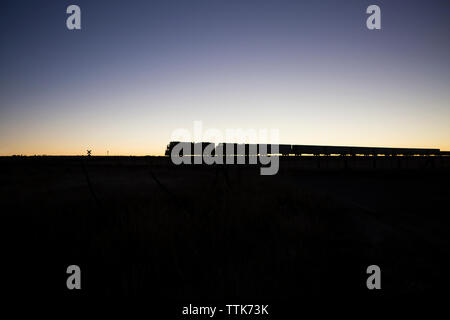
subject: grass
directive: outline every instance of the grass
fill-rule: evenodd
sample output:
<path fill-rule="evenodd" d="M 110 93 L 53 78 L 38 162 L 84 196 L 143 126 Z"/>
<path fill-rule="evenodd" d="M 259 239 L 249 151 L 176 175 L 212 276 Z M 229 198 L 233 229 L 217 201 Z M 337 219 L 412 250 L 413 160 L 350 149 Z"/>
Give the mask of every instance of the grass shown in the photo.
<path fill-rule="evenodd" d="M 22 265 L 24 269 L 32 261 L 39 261 L 49 290 L 59 291 L 61 280 L 52 273 L 56 269 L 75 263 L 82 266 L 85 292 L 92 294 L 145 294 L 161 299 L 197 299 L 222 300 L 226 298 L 245 299 L 296 299 L 301 296 L 339 294 L 367 294 L 365 268 L 373 263 L 382 265 L 384 279 L 383 288 L 392 293 L 420 293 L 432 288 L 445 269 L 440 260 L 427 252 L 448 252 L 446 242 L 433 251 L 423 239 L 412 236 L 389 222 L 370 216 L 360 208 L 344 205 L 339 199 L 298 184 L 295 179 L 302 179 L 301 173 L 264 177 L 249 169 L 230 169 L 227 176 L 207 167 L 174 167 L 158 163 L 148 166 L 148 159 L 97 161 L 93 160 L 83 169 L 79 161 L 64 159 L 59 161 L 14 163 L 2 167 L 4 179 L 1 185 L 6 222 L 4 231 L 9 235 L 12 266 Z M 85 180 L 87 170 L 91 185 Z M 338 179 L 351 179 L 348 174 Z M 388 211 L 379 216 L 390 216 Z"/>

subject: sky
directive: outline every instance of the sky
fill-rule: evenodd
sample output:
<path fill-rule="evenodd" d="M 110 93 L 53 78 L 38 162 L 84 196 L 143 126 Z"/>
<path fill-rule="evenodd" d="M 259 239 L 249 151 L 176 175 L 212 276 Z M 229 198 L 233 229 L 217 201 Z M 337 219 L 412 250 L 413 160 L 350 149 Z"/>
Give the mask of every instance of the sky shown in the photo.
<path fill-rule="evenodd" d="M 95 1 L 73 0 L 69 1 L 1 0 L 0 8 L 0 155 L 25 154 L 70 155 L 85 154 L 87 148 L 97 155 L 162 155 L 174 131 L 182 127 L 193 131 L 194 121 L 202 121 L 203 128 L 278 129 L 280 143 L 302 144 L 440 148 L 450 151 L 450 5 L 449 1 L 296 0 L 227 0 Z M 81 30 L 68 30 L 66 8 L 74 3 L 81 8 Z M 374 3 L 381 8 L 381 30 L 368 30 L 366 8 Z"/>

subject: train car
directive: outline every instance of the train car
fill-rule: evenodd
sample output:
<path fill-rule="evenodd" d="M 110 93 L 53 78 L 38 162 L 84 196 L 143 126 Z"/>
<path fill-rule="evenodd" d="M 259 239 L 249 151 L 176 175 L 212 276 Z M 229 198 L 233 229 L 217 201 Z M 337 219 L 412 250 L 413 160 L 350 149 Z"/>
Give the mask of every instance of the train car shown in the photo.
<path fill-rule="evenodd" d="M 181 142 L 178 141 L 173 141 L 169 142 L 169 143 L 166 148 L 165 153 L 166 156 L 170 156 L 173 148 L 179 143 Z"/>
<path fill-rule="evenodd" d="M 235 143 L 219 143 L 217 147 L 216 146 L 216 153 L 218 153 L 220 154 L 217 150 L 221 150 L 219 151 L 224 155 L 229 155 L 227 156 L 235 155 L 237 151 L 237 144 Z"/>
<path fill-rule="evenodd" d="M 193 155 L 198 156 L 203 155 L 204 152 L 206 147 L 212 144 L 214 146 L 212 149 L 211 153 L 214 154 L 215 147 L 214 143 L 208 142 L 200 142 L 198 143 L 188 142 L 172 141 L 167 145 L 165 153 L 166 156 L 170 156 L 172 151 L 174 147 L 181 144 L 181 149 L 179 154 L 180 156 L 187 155 Z"/>
<path fill-rule="evenodd" d="M 317 155 L 324 154 L 325 150 L 324 146 L 308 145 L 294 145 L 290 148 L 292 148 L 292 153 L 298 156 L 305 155 Z"/>
<path fill-rule="evenodd" d="M 205 148 L 211 145 L 213 145 L 211 153 L 214 153 L 215 145 L 214 143 L 210 142 L 198 142 L 196 143 L 192 143 L 192 147 L 191 154 L 197 156 L 201 156 L 204 154 Z M 208 151 L 210 150 L 209 148 Z"/>
<path fill-rule="evenodd" d="M 258 154 L 258 144 L 246 144 L 246 155 L 253 156 L 259 155 Z"/>
<path fill-rule="evenodd" d="M 288 156 L 288 155 L 292 154 L 292 145 L 281 144 L 280 146 L 279 144 L 279 151 L 278 153 L 284 156 Z"/>
<path fill-rule="evenodd" d="M 353 154 L 354 152 L 351 147 L 343 146 L 324 146 L 323 153 L 323 154 L 328 155 L 341 155 L 341 156 Z"/>
<path fill-rule="evenodd" d="M 196 143 L 188 142 L 171 141 L 166 148 L 165 155 L 169 156 L 175 146 L 181 143 L 183 148 L 180 152 L 182 156 L 184 152 L 188 155 L 198 156 L 203 155 L 206 148 L 211 145 L 214 145 L 208 149 L 211 155 L 220 154 L 231 156 L 256 156 L 259 154 L 279 154 L 286 156 L 293 154 L 297 156 L 306 155 L 312 155 L 317 156 L 324 155 L 328 156 L 332 155 L 349 156 L 363 155 L 366 156 L 377 156 L 381 155 L 388 156 L 433 156 L 450 155 L 450 151 L 440 151 L 440 149 L 410 148 L 369 147 L 345 146 L 330 146 L 308 145 L 291 145 L 285 144 L 277 145 L 278 151 L 269 144 L 248 144 L 226 143 L 220 143 L 216 145 L 210 142 L 200 142 Z"/>

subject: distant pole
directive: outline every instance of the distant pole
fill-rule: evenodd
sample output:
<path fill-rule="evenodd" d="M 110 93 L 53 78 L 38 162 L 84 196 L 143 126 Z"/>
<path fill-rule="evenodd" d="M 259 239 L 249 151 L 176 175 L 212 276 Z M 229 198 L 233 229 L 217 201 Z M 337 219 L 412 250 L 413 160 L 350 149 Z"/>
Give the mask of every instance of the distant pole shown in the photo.
<path fill-rule="evenodd" d="M 87 156 L 90 157 L 91 155 L 92 150 L 87 150 Z"/>
<path fill-rule="evenodd" d="M 107 150 L 107 156 L 109 156 L 109 150 Z"/>

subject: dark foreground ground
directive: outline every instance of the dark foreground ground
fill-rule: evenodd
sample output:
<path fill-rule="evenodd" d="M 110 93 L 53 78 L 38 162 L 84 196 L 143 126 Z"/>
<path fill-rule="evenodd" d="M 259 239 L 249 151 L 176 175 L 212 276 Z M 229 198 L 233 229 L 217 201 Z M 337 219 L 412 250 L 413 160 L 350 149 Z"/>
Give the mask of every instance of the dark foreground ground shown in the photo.
<path fill-rule="evenodd" d="M 3 281 L 14 294 L 65 295 L 91 295 L 140 294 L 163 300 L 196 301 L 268 301 L 320 296 L 403 295 L 434 295 L 444 291 L 448 283 L 449 227 L 450 172 L 448 159 L 432 164 L 413 159 L 401 161 L 379 158 L 375 167 L 371 158 L 344 165 L 341 159 L 320 161 L 312 157 L 281 161 L 279 174 L 275 176 L 260 176 L 258 168 L 241 166 L 224 169 L 207 166 L 176 167 L 168 164 L 168 159 L 153 157 L 130 158 L 122 157 L 52 157 L 22 158 L 0 158 L 2 219 L 1 228 L 4 246 L 2 263 L 7 269 Z M 80 265 L 82 272 L 82 290 L 75 293 L 66 289 L 66 267 L 72 264 Z M 381 267 L 383 288 L 375 293 L 366 288 L 366 268 L 373 263 Z"/>

